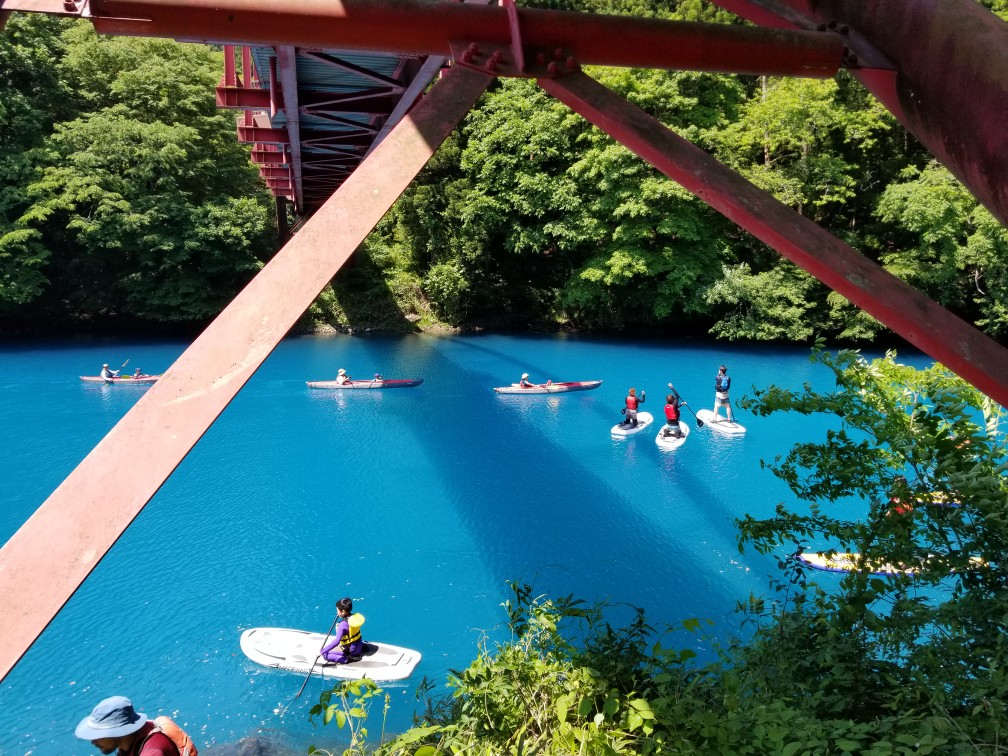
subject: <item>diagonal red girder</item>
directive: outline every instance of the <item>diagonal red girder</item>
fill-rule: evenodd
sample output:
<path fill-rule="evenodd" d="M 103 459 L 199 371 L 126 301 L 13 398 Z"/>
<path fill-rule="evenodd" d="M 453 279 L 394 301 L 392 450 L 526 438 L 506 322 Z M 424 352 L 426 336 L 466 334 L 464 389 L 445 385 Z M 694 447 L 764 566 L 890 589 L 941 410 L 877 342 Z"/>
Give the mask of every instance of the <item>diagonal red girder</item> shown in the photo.
<path fill-rule="evenodd" d="M 648 114 L 579 71 L 553 79 L 538 79 L 540 86 L 695 195 L 935 359 L 1004 406 L 1008 406 L 1008 350 L 794 210 L 734 172 Z"/>
<path fill-rule="evenodd" d="M 493 79 L 460 66 L 449 71 L 310 220 L 163 375 L 0 550 L 0 604 L 3 608 L 3 631 L 0 635 L 0 676 L 2 680 L 95 567 L 189 451 L 361 243 Z M 144 438 L 144 455 L 121 455 L 122 446 L 137 438 Z M 116 497 L 107 497 L 108 481 L 116 480 Z"/>

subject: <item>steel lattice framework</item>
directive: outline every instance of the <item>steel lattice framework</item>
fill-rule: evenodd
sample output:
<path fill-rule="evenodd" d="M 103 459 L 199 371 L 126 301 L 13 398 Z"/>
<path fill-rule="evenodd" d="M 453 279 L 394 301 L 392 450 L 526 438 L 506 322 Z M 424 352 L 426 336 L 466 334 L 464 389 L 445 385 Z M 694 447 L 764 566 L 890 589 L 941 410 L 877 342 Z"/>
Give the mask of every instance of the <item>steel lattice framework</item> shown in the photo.
<path fill-rule="evenodd" d="M 271 188 L 308 220 L 279 252 L 0 550 L 0 601 L 5 607 L 5 631 L 0 638 L 0 677 L 8 673 L 194 445 L 345 262 L 497 75 L 527 77 L 742 227 L 999 402 L 1008 406 L 1008 351 L 838 239 L 737 175 L 581 71 L 586 64 L 819 77 L 847 68 L 1003 223 L 1008 224 L 1008 140 L 1003 139 L 1008 107 L 1008 25 L 970 0 L 713 0 L 755 26 L 695 24 L 518 8 L 509 0 L 498 6 L 437 0 L 301 0 L 297 4 L 250 0 L 0 0 L 0 24 L 11 11 L 46 12 L 89 19 L 99 33 L 163 37 L 240 46 L 241 75 L 231 48 L 217 102 L 244 111 L 238 134 L 255 145 L 253 157 Z M 304 87 L 305 60 L 371 83 L 350 86 L 346 98 Z M 145 457 L 125 459 L 118 448 L 143 441 Z M 114 502 L 104 496 L 111 480 L 120 494 Z M 420 92 L 439 71 L 438 81 L 425 95 Z"/>

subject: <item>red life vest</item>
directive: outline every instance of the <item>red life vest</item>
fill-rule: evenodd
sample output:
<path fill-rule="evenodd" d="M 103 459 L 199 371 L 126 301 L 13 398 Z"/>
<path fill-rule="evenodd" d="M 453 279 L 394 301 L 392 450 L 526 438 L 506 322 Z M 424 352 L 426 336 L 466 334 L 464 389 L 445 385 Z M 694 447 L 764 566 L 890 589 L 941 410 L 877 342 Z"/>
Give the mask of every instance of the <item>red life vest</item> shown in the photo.
<path fill-rule="evenodd" d="M 635 395 L 628 395 L 625 401 L 627 409 L 635 410 L 638 408 L 639 400 Z"/>
<path fill-rule="evenodd" d="M 666 417 L 669 422 L 678 422 L 680 418 L 681 414 L 678 407 L 675 403 L 670 403 L 665 406 L 665 413 Z"/>

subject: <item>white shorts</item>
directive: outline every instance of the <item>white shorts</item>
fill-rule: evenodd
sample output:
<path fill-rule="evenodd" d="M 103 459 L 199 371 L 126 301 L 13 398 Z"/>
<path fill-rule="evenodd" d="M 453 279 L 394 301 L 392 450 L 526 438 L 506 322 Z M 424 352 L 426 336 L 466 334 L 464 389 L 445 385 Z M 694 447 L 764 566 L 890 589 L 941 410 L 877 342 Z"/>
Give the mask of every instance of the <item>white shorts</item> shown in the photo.
<path fill-rule="evenodd" d="M 729 403 L 729 396 L 727 392 L 723 392 L 717 391 L 715 397 L 715 405 L 727 406 Z"/>

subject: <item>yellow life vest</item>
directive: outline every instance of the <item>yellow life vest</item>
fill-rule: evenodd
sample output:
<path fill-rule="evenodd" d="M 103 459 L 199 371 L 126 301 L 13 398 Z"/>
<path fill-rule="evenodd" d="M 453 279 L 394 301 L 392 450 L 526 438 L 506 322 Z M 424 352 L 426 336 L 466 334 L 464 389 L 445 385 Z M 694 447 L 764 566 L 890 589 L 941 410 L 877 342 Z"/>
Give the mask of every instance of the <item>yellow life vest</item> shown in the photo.
<path fill-rule="evenodd" d="M 360 613 L 355 613 L 348 618 L 348 633 L 342 637 L 340 641 L 340 645 L 345 648 L 361 639 L 361 627 L 366 618 Z"/>

